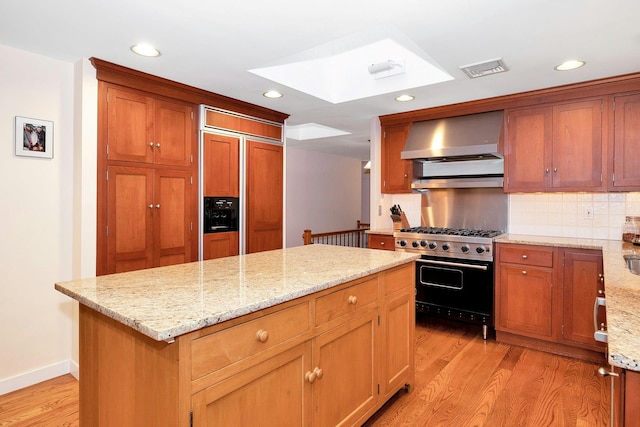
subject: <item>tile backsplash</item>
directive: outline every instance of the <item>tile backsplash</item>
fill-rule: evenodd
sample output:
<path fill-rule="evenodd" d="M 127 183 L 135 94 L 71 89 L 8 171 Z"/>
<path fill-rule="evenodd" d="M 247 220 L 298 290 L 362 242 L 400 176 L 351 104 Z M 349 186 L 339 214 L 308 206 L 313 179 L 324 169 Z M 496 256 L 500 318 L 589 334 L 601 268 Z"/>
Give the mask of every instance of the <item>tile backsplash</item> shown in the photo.
<path fill-rule="evenodd" d="M 640 192 L 628 193 L 553 193 L 509 194 L 509 232 L 516 234 L 542 235 L 617 240 L 621 240 L 622 227 L 626 216 L 640 216 Z"/>

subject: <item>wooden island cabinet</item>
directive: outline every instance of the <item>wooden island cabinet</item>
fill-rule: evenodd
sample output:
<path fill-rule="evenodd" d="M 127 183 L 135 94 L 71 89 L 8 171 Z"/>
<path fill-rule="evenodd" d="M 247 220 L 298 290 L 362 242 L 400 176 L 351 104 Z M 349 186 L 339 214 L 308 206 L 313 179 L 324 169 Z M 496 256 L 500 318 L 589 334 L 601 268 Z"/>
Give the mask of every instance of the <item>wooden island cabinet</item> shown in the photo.
<path fill-rule="evenodd" d="M 80 301 L 80 425 L 98 426 L 256 426 L 256 416 L 264 426 L 360 426 L 395 393 L 414 381 L 414 254 L 320 245 L 307 246 L 140 271 L 56 284 L 56 289 Z"/>

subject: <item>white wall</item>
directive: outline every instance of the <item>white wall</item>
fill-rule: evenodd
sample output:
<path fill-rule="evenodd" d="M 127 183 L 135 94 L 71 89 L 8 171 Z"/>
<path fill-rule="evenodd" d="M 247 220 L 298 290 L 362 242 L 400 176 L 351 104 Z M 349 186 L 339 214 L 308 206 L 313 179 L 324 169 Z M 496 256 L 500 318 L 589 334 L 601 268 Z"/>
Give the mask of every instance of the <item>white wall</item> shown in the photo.
<path fill-rule="evenodd" d="M 286 157 L 286 246 L 290 247 L 303 245 L 302 234 L 305 229 L 310 229 L 314 232 L 325 232 L 352 229 L 356 227 L 356 221 L 361 219 L 361 161 L 357 159 L 288 147 Z"/>
<path fill-rule="evenodd" d="M 0 110 L 0 194 L 2 198 L 0 216 L 0 258 L 2 265 L 2 277 L 0 286 L 0 394 L 38 380 L 68 372 L 72 346 L 72 326 L 73 306 L 70 299 L 54 290 L 54 282 L 72 278 L 73 181 L 74 165 L 73 104 L 74 65 L 0 45 L 0 91 L 2 98 Z M 14 116 L 21 116 L 52 121 L 54 125 L 53 139 L 54 159 L 19 157 L 14 154 Z"/>

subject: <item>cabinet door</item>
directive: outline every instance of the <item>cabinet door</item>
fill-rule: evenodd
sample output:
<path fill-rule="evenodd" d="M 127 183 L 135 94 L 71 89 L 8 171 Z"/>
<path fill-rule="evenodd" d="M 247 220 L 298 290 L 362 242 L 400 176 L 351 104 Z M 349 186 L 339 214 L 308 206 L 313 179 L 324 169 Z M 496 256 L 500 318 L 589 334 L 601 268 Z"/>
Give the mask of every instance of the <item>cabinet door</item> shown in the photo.
<path fill-rule="evenodd" d="M 190 255 L 191 241 L 190 236 L 191 222 L 190 207 L 191 173 L 187 171 L 156 170 L 154 180 L 154 198 L 153 202 L 154 226 L 153 238 L 154 246 L 154 266 L 163 266 L 188 262 L 192 259 Z"/>
<path fill-rule="evenodd" d="M 237 255 L 239 254 L 239 241 L 238 232 L 225 232 L 221 233 L 209 233 L 203 235 L 203 260 L 213 259 Z"/>
<path fill-rule="evenodd" d="M 603 262 L 601 252 L 595 251 L 564 249 L 563 293 L 563 319 L 562 338 L 580 346 L 604 351 L 606 344 L 595 341 L 594 336 L 594 327 L 593 310 L 595 298 L 604 293 L 603 276 Z M 604 321 L 605 315 L 604 307 L 602 307 L 597 319 Z"/>
<path fill-rule="evenodd" d="M 407 378 L 413 378 L 415 350 L 414 334 L 415 324 L 415 287 L 407 291 L 400 291 L 386 296 L 382 312 L 382 326 L 383 344 L 380 356 L 381 366 L 381 394 L 385 400 L 389 398 L 407 383 Z"/>
<path fill-rule="evenodd" d="M 505 145 L 505 191 L 541 191 L 551 185 L 551 166 L 552 110 L 548 107 L 517 110 L 508 112 L 507 138 Z"/>
<path fill-rule="evenodd" d="M 246 201 L 246 253 L 251 253 L 282 248 L 283 232 L 283 150 L 281 146 L 251 141 L 247 141 L 247 157 L 246 164 L 247 168 Z"/>
<path fill-rule="evenodd" d="M 553 149 L 552 184 L 555 189 L 592 191 L 606 188 L 603 178 L 602 121 L 602 100 L 589 101 L 559 105 L 553 107 Z"/>
<path fill-rule="evenodd" d="M 500 265 L 498 286 L 499 298 L 498 309 L 496 315 L 496 329 L 542 339 L 551 340 L 552 336 L 552 270 L 528 266 L 506 265 Z"/>
<path fill-rule="evenodd" d="M 154 163 L 159 164 L 173 166 L 190 166 L 192 161 L 192 145 L 197 133 L 194 126 L 193 110 L 189 105 L 165 101 L 156 99 L 154 102 L 154 128 L 153 137 L 154 149 Z"/>
<path fill-rule="evenodd" d="M 155 207 L 153 200 L 153 170 L 146 168 L 120 167 L 111 166 L 107 170 L 108 181 L 107 186 L 107 273 L 116 273 L 153 267 L 153 228 L 152 224 Z"/>
<path fill-rule="evenodd" d="M 312 385 L 305 380 L 305 373 L 309 372 L 311 367 L 311 352 L 309 343 L 304 343 L 241 372 L 192 396 L 193 426 L 197 427 L 216 426 L 310 426 L 310 401 L 309 396 Z"/>
<path fill-rule="evenodd" d="M 313 348 L 313 367 L 321 370 L 322 374 L 312 385 L 312 397 L 313 425 L 320 426 L 354 425 L 358 419 L 377 403 L 377 359 L 375 355 L 377 320 L 377 310 L 371 310 L 366 314 L 327 332 L 314 339 Z"/>
<path fill-rule="evenodd" d="M 203 136 L 203 180 L 204 196 L 219 197 L 239 197 L 239 140 L 238 138 L 205 133 Z"/>
<path fill-rule="evenodd" d="M 107 160 L 115 160 L 148 163 L 153 163 L 153 99 L 136 92 L 131 92 L 113 88 L 107 88 Z"/>
<path fill-rule="evenodd" d="M 625 96 L 619 96 L 614 98 L 614 137 L 613 186 L 615 190 L 632 190 L 637 191 L 640 186 L 640 94 Z"/>
<path fill-rule="evenodd" d="M 409 132 L 409 124 L 402 124 L 404 125 L 388 126 L 383 129 L 383 135 L 381 151 L 381 170 L 382 184 L 381 182 L 382 193 L 411 193 L 412 169 L 413 161 L 401 159 L 401 152 L 403 151 Z"/>

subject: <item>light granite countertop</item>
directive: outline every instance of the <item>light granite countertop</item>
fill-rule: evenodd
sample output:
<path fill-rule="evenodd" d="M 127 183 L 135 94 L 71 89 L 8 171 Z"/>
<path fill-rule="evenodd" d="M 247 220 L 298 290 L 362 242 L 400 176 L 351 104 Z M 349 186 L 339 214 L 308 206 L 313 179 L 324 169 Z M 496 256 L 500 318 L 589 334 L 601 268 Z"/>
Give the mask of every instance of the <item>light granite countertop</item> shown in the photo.
<path fill-rule="evenodd" d="M 631 273 L 627 267 L 623 255 L 634 254 L 640 255 L 640 247 L 621 241 L 523 235 L 509 234 L 496 239 L 496 242 L 509 243 L 530 244 L 576 248 L 602 250 L 605 282 L 606 308 L 608 340 L 609 363 L 615 366 L 640 372 L 640 276 Z"/>
<path fill-rule="evenodd" d="M 393 236 L 394 231 L 397 231 L 393 229 L 376 229 L 374 230 L 370 229 L 365 231 L 366 234 L 373 234 L 388 235 Z"/>
<path fill-rule="evenodd" d="M 418 255 L 389 251 L 314 244 L 285 249 L 110 275 L 65 282 L 55 284 L 55 289 L 89 307 L 158 341 L 169 341 L 177 336 L 326 289 L 337 285 L 413 261 Z"/>

